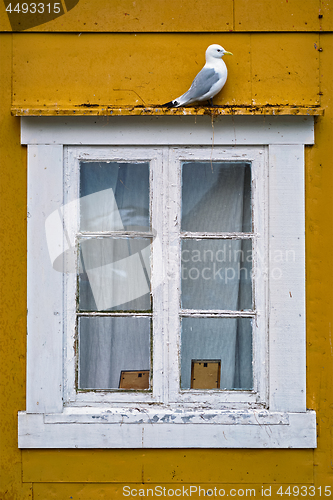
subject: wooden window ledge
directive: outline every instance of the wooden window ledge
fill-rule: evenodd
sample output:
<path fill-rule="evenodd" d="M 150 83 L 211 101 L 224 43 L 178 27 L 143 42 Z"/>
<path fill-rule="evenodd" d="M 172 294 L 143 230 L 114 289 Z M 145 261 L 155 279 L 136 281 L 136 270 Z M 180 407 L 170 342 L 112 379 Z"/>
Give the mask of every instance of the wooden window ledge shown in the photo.
<path fill-rule="evenodd" d="M 145 106 L 122 107 L 105 106 L 87 103 L 68 108 L 51 107 L 29 108 L 24 108 L 12 107 L 12 115 L 17 116 L 82 116 L 86 115 L 123 116 L 136 116 L 140 115 L 161 116 L 168 116 L 172 115 L 185 116 L 191 116 L 208 115 L 213 117 L 227 115 L 259 115 L 320 116 L 324 114 L 324 109 L 319 107 L 302 107 L 272 106 L 268 105 L 264 106 L 252 106 L 254 107 L 238 106 L 209 107 L 203 106 L 191 107 L 169 108 L 161 106 Z"/>

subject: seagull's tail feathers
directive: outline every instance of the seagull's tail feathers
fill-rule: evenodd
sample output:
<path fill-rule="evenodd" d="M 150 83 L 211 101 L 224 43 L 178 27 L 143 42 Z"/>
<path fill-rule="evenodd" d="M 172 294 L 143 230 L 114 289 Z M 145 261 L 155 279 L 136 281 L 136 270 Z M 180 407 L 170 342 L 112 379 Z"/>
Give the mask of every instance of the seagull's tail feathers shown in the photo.
<path fill-rule="evenodd" d="M 179 105 L 178 101 L 176 100 L 172 100 L 174 101 L 170 101 L 162 105 L 164 107 L 170 108 L 173 107 L 178 107 Z"/>
<path fill-rule="evenodd" d="M 195 101 L 195 100 L 193 97 L 192 86 L 189 90 L 179 97 L 173 101 L 172 100 L 173 104 L 174 107 L 178 107 L 185 106 Z"/>

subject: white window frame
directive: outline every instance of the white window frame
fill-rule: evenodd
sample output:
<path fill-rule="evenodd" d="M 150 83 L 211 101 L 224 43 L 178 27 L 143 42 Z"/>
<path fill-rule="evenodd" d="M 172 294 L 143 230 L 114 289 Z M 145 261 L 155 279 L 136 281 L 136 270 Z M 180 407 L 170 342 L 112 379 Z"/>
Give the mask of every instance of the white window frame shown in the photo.
<path fill-rule="evenodd" d="M 152 284 L 154 311 L 153 316 L 153 393 L 126 393 L 118 391 L 75 391 L 76 358 L 74 353 L 76 321 L 76 276 L 73 272 L 65 273 L 65 298 L 66 310 L 64 330 L 65 335 L 64 350 L 64 401 L 66 405 L 79 406 L 83 404 L 91 406 L 109 403 L 146 403 L 151 402 L 193 404 L 214 409 L 229 406 L 245 407 L 249 405 L 267 405 L 267 354 L 266 285 L 263 274 L 258 272 L 267 259 L 264 254 L 267 247 L 265 228 L 265 207 L 267 203 L 266 174 L 267 152 L 265 148 L 255 146 L 238 148 L 236 156 L 233 148 L 216 146 L 213 150 L 208 146 L 186 148 L 182 147 L 153 146 L 89 147 L 67 146 L 64 151 L 64 170 L 66 181 L 63 215 L 65 219 L 66 237 L 70 242 L 72 248 L 76 248 L 76 236 L 79 232 L 79 161 L 149 161 L 152 198 L 152 226 L 156 235 L 152 247 Z M 254 349 L 257 360 L 265 360 L 265 363 L 254 363 L 254 389 L 250 391 L 219 391 L 179 390 L 180 384 L 179 358 L 180 318 L 180 225 L 176 223 L 181 217 L 181 162 L 186 161 L 245 161 L 251 162 L 252 177 L 253 207 L 255 227 L 250 239 L 254 242 L 254 256 L 259 255 L 262 262 L 253 261 L 253 271 L 256 286 L 253 291 L 256 313 L 248 312 L 247 317 L 253 317 Z M 204 317 L 244 317 L 247 313 L 207 311 L 195 314 Z M 168 315 L 164 315 L 163 299 L 166 295 Z M 231 233 L 223 233 L 223 238 L 237 237 Z M 192 318 L 195 313 L 189 310 L 185 315 Z M 209 238 L 217 236 L 213 233 L 208 233 Z M 171 273 L 174 279 L 166 279 Z M 163 349 L 168 353 L 164 358 Z"/>
<path fill-rule="evenodd" d="M 314 144 L 314 117 L 221 117 L 212 124 L 209 117 L 165 117 L 59 118 L 22 118 L 21 143 L 28 145 L 28 326 L 27 359 L 27 404 L 25 412 L 19 412 L 19 447 L 24 448 L 201 448 L 316 448 L 316 413 L 306 409 L 304 177 L 304 145 Z M 96 146 L 107 154 L 108 148 L 138 146 L 137 151 L 158 149 L 162 164 L 187 158 L 186 147 L 196 159 L 215 158 L 249 160 L 264 165 L 253 174 L 258 177 L 255 206 L 265 229 L 258 239 L 264 247 L 268 268 L 262 271 L 256 297 L 260 319 L 265 331 L 264 338 L 257 345 L 262 363 L 257 369 L 255 390 L 251 393 L 243 391 L 217 391 L 209 397 L 200 391 L 179 391 L 178 369 L 172 368 L 169 360 L 177 361 L 177 329 L 170 323 L 167 328 L 169 336 L 164 352 L 155 344 L 158 362 L 154 379 L 160 389 L 151 396 L 134 395 L 132 400 L 124 394 L 105 393 L 97 398 L 91 392 L 84 398 L 73 395 L 73 380 L 66 370 L 73 361 L 64 332 L 66 324 L 70 324 L 64 299 L 64 275 L 52 269 L 45 233 L 45 221 L 51 213 L 62 210 L 69 173 L 64 168 L 66 152 L 83 151 L 86 146 Z M 173 222 L 179 208 L 179 193 L 174 190 L 176 183 L 170 178 L 176 170 L 163 168 L 160 182 L 169 187 L 168 194 L 172 203 L 168 216 Z M 170 241 L 179 241 L 179 228 L 176 223 L 173 235 L 163 221 L 155 223 L 170 251 Z M 276 252 L 291 251 L 297 256 L 296 262 L 285 259 L 278 264 L 281 279 L 276 279 L 273 259 Z M 159 300 L 177 301 L 176 280 L 170 280 Z M 166 256 L 167 261 L 178 262 L 172 270 L 174 276 L 179 275 L 179 243 L 175 255 Z M 154 312 L 155 328 L 160 329 L 160 319 Z M 66 245 L 66 241 L 59 241 L 61 250 Z"/>

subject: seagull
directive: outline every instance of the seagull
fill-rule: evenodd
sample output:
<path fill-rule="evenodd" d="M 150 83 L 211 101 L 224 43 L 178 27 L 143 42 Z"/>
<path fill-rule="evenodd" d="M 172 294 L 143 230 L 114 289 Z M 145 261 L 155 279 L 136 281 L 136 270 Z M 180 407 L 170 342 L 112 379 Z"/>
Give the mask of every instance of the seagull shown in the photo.
<path fill-rule="evenodd" d="M 189 90 L 179 97 L 162 105 L 165 107 L 178 107 L 187 105 L 197 101 L 202 101 L 209 100 L 211 107 L 213 104 L 213 98 L 222 88 L 225 84 L 227 79 L 227 69 L 226 65 L 222 59 L 223 55 L 234 55 L 230 52 L 227 52 L 224 48 L 217 44 L 213 44 L 208 47 L 205 54 L 206 59 L 206 63 L 202 70 L 197 75 L 193 81 Z"/>

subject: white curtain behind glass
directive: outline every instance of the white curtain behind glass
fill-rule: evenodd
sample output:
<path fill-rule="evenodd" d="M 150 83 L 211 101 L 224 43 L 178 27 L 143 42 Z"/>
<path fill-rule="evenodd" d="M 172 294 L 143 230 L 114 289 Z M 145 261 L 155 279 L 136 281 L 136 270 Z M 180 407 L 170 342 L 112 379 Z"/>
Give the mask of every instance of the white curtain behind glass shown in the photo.
<path fill-rule="evenodd" d="M 80 270 L 80 311 L 115 310 L 141 311 L 150 309 L 149 278 L 149 239 L 113 238 L 85 239 L 80 240 L 81 259 Z M 251 261 L 251 240 L 242 239 L 228 240 L 191 240 L 183 240 L 182 253 L 185 257 L 182 263 L 182 308 L 207 310 L 212 309 L 244 310 L 252 308 Z M 230 163 L 188 163 L 183 166 L 182 230 L 196 232 L 251 232 L 251 174 L 249 165 Z M 98 232 L 120 230 L 149 231 L 149 164 L 104 163 L 82 163 L 81 168 L 81 231 Z M 79 319 L 79 350 L 80 388 L 118 388 L 121 370 L 142 370 L 150 368 L 150 318 L 144 318 L 111 318 L 92 317 Z M 190 388 L 191 360 L 221 360 L 221 389 L 252 388 L 252 334 L 251 319 L 183 318 L 182 323 L 181 388 Z M 125 291 L 137 290 L 135 298 Z M 134 320 L 143 322 L 134 325 Z"/>
<path fill-rule="evenodd" d="M 98 389 L 119 388 L 121 371 L 141 371 L 150 369 L 150 318 L 126 317 L 80 317 L 79 322 L 79 357 L 80 361 L 79 380 L 79 387 L 83 389 Z"/>
<path fill-rule="evenodd" d="M 80 310 L 150 310 L 150 239 L 129 238 L 125 239 L 111 238 L 85 239 L 80 240 Z M 149 165 L 145 163 L 136 163 L 92 162 L 81 164 L 80 177 L 80 225 L 81 231 L 97 232 L 110 231 L 149 231 Z"/>
<path fill-rule="evenodd" d="M 252 309 L 252 282 L 251 278 L 252 242 L 248 239 L 184 239 L 182 243 L 182 307 L 186 309 L 239 311 Z M 251 232 L 251 174 L 250 165 L 242 163 L 188 163 L 183 164 L 182 179 L 182 231 L 199 232 Z M 193 360 L 221 360 L 221 389 L 252 389 L 252 332 L 251 319 L 221 318 L 182 318 L 181 352 L 181 388 L 190 389 L 191 366 Z"/>
<path fill-rule="evenodd" d="M 80 167 L 80 229 L 83 234 L 88 232 L 101 233 L 101 236 L 81 236 L 79 242 L 80 261 L 79 268 L 79 311 L 147 311 L 151 310 L 150 287 L 150 250 L 151 238 L 106 236 L 103 232 L 109 231 L 146 232 L 150 231 L 149 209 L 149 163 L 82 162 Z M 79 322 L 79 387 L 100 389 L 119 388 L 121 370 L 150 370 L 150 318 L 124 317 L 100 317 L 80 317 Z"/>

